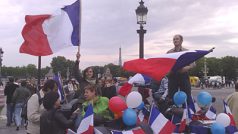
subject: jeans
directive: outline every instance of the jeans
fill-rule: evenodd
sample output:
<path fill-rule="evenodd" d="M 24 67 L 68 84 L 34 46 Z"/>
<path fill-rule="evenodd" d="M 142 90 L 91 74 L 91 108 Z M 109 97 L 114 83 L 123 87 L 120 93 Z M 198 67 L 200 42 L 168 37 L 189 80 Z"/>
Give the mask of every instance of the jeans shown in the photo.
<path fill-rule="evenodd" d="M 14 107 L 12 103 L 7 103 L 7 125 L 10 125 L 12 123 L 13 119 Z"/>
<path fill-rule="evenodd" d="M 187 102 L 190 103 L 191 90 L 191 86 L 188 73 L 180 73 L 176 72 L 178 73 L 170 73 L 170 75 L 168 77 L 168 97 L 172 100 L 174 95 L 178 90 L 183 91 L 186 93 L 187 97 Z"/>
<path fill-rule="evenodd" d="M 17 127 L 19 127 L 21 124 L 22 120 L 21 115 L 23 103 L 16 103 L 15 108 L 15 113 L 14 111 L 15 115 L 15 122 Z"/>

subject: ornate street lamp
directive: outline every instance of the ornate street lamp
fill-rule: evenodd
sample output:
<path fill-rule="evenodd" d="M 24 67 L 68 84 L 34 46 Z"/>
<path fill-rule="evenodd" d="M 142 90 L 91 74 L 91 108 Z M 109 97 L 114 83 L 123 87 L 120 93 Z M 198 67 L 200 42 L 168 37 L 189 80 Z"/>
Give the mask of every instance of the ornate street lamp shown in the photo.
<path fill-rule="evenodd" d="M 3 53 L 4 53 L 1 47 L 0 50 L 0 83 L 1 81 L 1 76 L 2 78 L 1 74 L 2 62 Z"/>
<path fill-rule="evenodd" d="M 141 29 L 137 30 L 137 32 L 139 35 L 139 58 L 144 58 L 144 35 L 146 32 L 147 31 L 143 29 L 143 25 L 146 24 L 146 20 L 148 11 L 147 7 L 144 6 L 144 2 L 142 0 L 139 2 L 140 4 L 135 11 L 136 12 L 137 20 L 137 24 L 141 25 L 140 26 L 140 28 Z"/>

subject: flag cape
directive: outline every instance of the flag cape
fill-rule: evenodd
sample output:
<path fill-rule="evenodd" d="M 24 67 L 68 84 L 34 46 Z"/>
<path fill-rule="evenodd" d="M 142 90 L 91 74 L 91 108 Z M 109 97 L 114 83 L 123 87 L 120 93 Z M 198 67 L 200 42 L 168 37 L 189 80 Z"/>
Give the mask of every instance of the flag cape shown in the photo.
<path fill-rule="evenodd" d="M 128 71 L 131 71 L 136 73 L 140 73 L 147 76 L 159 81 L 169 72 L 171 71 L 175 72 L 182 68 L 182 67 L 186 66 L 190 64 L 207 54 L 211 52 L 212 51 L 200 50 L 196 50 L 194 51 L 186 51 L 174 53 L 165 54 L 161 55 L 156 58 L 142 59 L 142 58 L 129 61 L 125 62 L 123 66 L 124 69 Z"/>
<path fill-rule="evenodd" d="M 22 35 L 24 39 L 24 41 L 20 48 L 20 53 L 24 53 L 36 56 L 44 56 L 52 54 L 55 52 L 59 51 L 61 49 L 71 46 L 78 46 L 80 42 L 80 1 L 78 0 L 73 3 L 73 4 L 66 6 L 54 14 L 52 15 L 48 14 L 42 15 L 26 15 L 25 18 L 26 23 L 22 31 Z"/>

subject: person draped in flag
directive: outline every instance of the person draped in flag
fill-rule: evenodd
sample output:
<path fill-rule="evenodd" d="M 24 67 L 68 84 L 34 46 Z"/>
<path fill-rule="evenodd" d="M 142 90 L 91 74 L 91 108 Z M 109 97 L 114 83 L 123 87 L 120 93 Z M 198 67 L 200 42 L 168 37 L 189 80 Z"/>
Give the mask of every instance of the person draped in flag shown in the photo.
<path fill-rule="evenodd" d="M 72 128 L 74 124 L 74 120 L 75 120 L 79 111 L 75 111 L 68 120 L 64 115 L 60 109 L 61 104 L 60 103 L 59 95 L 57 92 L 51 91 L 44 96 L 43 103 L 44 108 L 47 110 L 41 115 L 40 120 L 40 134 L 65 134 L 67 129 L 70 128 Z"/>
<path fill-rule="evenodd" d="M 236 82 L 235 85 L 235 92 L 229 95 L 226 99 L 226 101 L 231 111 L 235 121 L 236 126 L 238 129 L 238 111 L 237 113 L 238 109 L 238 82 Z"/>
<path fill-rule="evenodd" d="M 87 67 L 83 72 L 83 77 L 80 75 L 79 70 L 79 66 L 80 58 L 81 56 L 79 52 L 77 52 L 76 56 L 76 60 L 73 71 L 75 73 L 73 73 L 75 78 L 78 82 L 80 87 L 79 88 L 75 93 L 75 98 L 79 98 L 81 102 L 84 102 L 85 99 L 84 96 L 85 91 L 84 90 L 86 86 L 90 84 L 92 85 L 96 85 L 97 83 L 96 75 L 92 67 Z M 100 94 L 101 94 L 101 92 L 98 88 L 97 93 Z"/>
<path fill-rule="evenodd" d="M 96 88 L 97 88 L 96 85 L 86 85 L 88 86 L 84 87 L 84 96 L 86 101 L 82 104 L 82 111 L 81 118 L 79 117 L 76 122 L 76 128 L 78 124 L 79 125 L 84 116 L 86 111 L 89 104 L 92 104 L 93 108 L 94 116 L 94 125 L 96 126 L 101 124 L 105 122 L 104 121 L 113 119 L 112 118 L 112 114 L 111 116 L 108 106 L 109 100 L 107 97 L 103 97 L 99 95 L 98 94 Z"/>
<path fill-rule="evenodd" d="M 180 90 L 185 92 L 188 95 L 186 96 L 191 96 L 191 85 L 189 79 L 188 71 L 194 67 L 195 67 L 195 63 L 193 63 L 189 65 L 184 67 L 177 72 L 170 72 L 168 76 L 168 97 L 171 98 L 172 98 L 176 91 L 177 92 L 180 88 Z M 174 48 L 168 51 L 167 53 L 174 53 L 189 50 L 183 47 L 182 48 L 183 36 L 178 34 L 173 37 Z M 186 101 L 189 102 L 189 100 Z"/>

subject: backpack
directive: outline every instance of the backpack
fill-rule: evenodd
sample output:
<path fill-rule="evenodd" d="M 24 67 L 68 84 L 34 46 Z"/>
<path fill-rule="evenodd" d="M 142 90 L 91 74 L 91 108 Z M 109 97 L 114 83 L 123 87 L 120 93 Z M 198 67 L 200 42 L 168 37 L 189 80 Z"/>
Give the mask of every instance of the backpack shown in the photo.
<path fill-rule="evenodd" d="M 27 115 L 27 105 L 28 101 L 31 97 L 31 95 L 28 99 L 27 97 L 27 100 L 23 103 L 22 108 L 21 116 L 23 119 L 28 120 Z M 43 98 L 42 99 L 39 92 L 36 93 L 38 97 L 39 106 L 40 105 L 42 104 Z"/>

